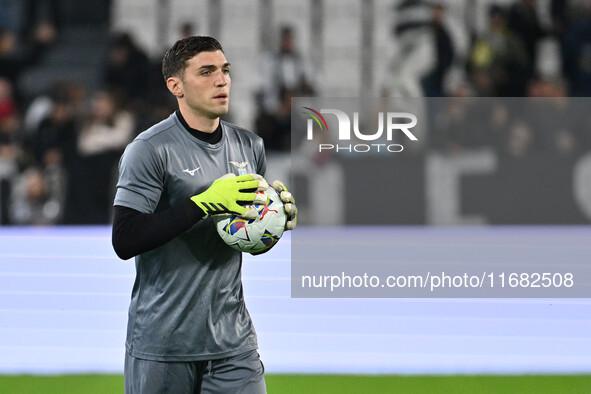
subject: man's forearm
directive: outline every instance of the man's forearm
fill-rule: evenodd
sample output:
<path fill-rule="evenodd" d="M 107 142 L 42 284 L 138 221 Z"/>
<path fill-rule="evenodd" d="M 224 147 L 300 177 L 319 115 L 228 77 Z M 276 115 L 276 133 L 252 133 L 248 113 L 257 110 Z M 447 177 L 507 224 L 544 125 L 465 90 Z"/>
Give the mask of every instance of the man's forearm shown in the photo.
<path fill-rule="evenodd" d="M 205 215 L 203 211 L 189 199 L 187 199 L 161 212 L 151 214 L 143 213 L 128 207 L 120 206 L 114 206 L 114 215 L 112 237 L 112 243 L 115 251 L 120 258 L 125 260 L 158 247 L 164 244 L 194 225 Z"/>

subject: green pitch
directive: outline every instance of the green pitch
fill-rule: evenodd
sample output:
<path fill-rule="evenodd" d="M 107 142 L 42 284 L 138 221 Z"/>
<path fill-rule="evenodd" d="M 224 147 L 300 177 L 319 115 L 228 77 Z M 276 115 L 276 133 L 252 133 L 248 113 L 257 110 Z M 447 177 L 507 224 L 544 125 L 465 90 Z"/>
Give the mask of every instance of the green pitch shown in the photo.
<path fill-rule="evenodd" d="M 545 375 L 517 376 L 411 376 L 326 375 L 266 375 L 266 381 L 269 394 L 298 394 L 302 393 L 313 394 L 400 393 L 477 394 L 482 393 L 491 394 L 534 393 L 538 394 L 549 393 L 558 393 L 581 394 L 591 392 L 591 375 L 572 375 L 550 376 Z M 12 376 L 0 376 L 0 393 L 18 394 L 22 393 L 63 394 L 102 394 L 107 393 L 112 394 L 123 393 L 123 377 L 119 375 Z"/>

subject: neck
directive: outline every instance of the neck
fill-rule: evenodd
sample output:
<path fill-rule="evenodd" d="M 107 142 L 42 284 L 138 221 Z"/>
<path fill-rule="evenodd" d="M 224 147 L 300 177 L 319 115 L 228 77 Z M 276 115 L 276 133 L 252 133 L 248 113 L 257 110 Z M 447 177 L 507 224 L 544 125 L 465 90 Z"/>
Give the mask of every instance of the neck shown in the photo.
<path fill-rule="evenodd" d="M 217 128 L 220 120 L 219 117 L 213 119 L 195 115 L 194 113 L 184 106 L 179 103 L 179 109 L 182 115 L 189 127 L 193 129 L 199 130 L 206 133 L 210 133 L 214 132 Z"/>

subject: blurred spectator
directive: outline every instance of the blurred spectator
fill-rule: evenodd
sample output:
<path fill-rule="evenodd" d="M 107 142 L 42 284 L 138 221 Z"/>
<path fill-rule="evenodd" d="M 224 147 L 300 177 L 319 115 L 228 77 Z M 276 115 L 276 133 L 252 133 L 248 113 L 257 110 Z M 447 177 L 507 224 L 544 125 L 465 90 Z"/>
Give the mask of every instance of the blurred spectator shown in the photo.
<path fill-rule="evenodd" d="M 44 24 L 37 27 L 32 43 L 19 45 L 19 42 L 15 33 L 5 30 L 0 27 L 0 78 L 7 78 L 13 86 L 17 86 L 19 76 L 28 68 L 34 65 L 40 60 L 44 53 L 47 46 L 53 42 L 54 36 L 51 29 Z M 13 94 L 18 105 L 22 100 L 17 91 Z"/>
<path fill-rule="evenodd" d="M 78 150 L 82 156 L 90 156 L 113 151 L 118 154 L 121 154 L 126 145 L 133 139 L 134 121 L 132 114 L 122 108 L 121 96 L 114 92 L 100 91 L 93 96 L 90 113 L 86 122 L 83 126 L 78 141 Z"/>
<path fill-rule="evenodd" d="M 13 96 L 13 88 L 11 83 L 8 79 L 0 78 L 0 120 L 1 120 L 16 113 L 17 109 L 16 103 Z"/>
<path fill-rule="evenodd" d="M 13 32 L 6 30 L 0 28 L 0 77 L 7 78 L 13 85 L 15 82 L 21 67 L 26 61 L 22 60 L 21 55 L 17 49 L 17 37 Z"/>
<path fill-rule="evenodd" d="M 197 28 L 195 23 L 190 21 L 185 21 L 187 22 L 182 23 L 179 28 L 179 39 L 190 37 L 196 35 Z"/>
<path fill-rule="evenodd" d="M 396 20 L 393 31 L 394 39 L 394 52 L 385 76 L 386 80 L 382 82 L 383 88 L 388 96 L 399 97 L 411 97 L 424 96 L 421 80 L 437 66 L 435 43 L 432 29 L 433 9 L 431 4 L 423 0 L 401 0 L 394 5 Z"/>
<path fill-rule="evenodd" d="M 63 83 L 57 83 L 52 88 L 50 93 L 35 100 L 27 111 L 28 124 L 24 144 L 29 156 L 27 162 L 30 167 L 37 168 L 42 172 L 45 185 L 51 196 L 51 201 L 59 203 L 59 214 L 53 219 L 61 224 L 70 211 L 69 201 L 66 200 L 69 188 L 77 181 L 72 175 L 80 165 L 80 161 L 77 151 L 77 137 L 80 113 L 80 104 L 84 96 L 83 90 L 75 84 Z"/>
<path fill-rule="evenodd" d="M 60 185 L 56 184 L 52 185 L 50 181 L 46 179 L 43 172 L 36 168 L 29 168 L 21 175 L 16 178 L 13 187 L 11 198 L 11 223 L 22 225 L 39 225 L 56 224 L 61 216 L 62 204 L 60 200 Z"/>
<path fill-rule="evenodd" d="M 80 162 L 78 166 L 72 169 L 72 181 L 69 188 L 68 208 L 72 211 L 73 215 L 68 215 L 67 220 L 74 223 L 108 223 L 110 219 L 110 211 L 114 189 L 113 181 L 118 161 L 125 147 L 134 137 L 135 123 L 134 116 L 127 110 L 123 108 L 121 96 L 114 92 L 100 91 L 93 96 L 90 112 L 84 122 L 79 135 L 77 145 Z"/>
<path fill-rule="evenodd" d="M 422 82 L 422 86 L 425 96 L 432 97 L 439 97 L 444 96 L 443 82 L 447 72 L 452 64 L 454 59 L 454 47 L 449 33 L 444 24 L 445 7 L 441 4 L 434 4 L 432 8 L 432 19 L 431 26 L 433 33 L 433 37 L 435 44 L 435 64 L 432 71 L 423 77 Z"/>
<path fill-rule="evenodd" d="M 77 114 L 81 113 L 86 97 L 86 92 L 84 87 L 76 83 L 64 81 L 57 81 L 50 86 L 47 92 L 38 96 L 33 98 L 26 111 L 24 117 L 24 123 L 25 131 L 29 134 L 34 133 L 43 121 L 49 117 L 56 103 L 66 103 L 71 107 L 70 111 Z"/>
<path fill-rule="evenodd" d="M 588 97 L 591 96 L 591 5 L 588 3 L 583 3 L 577 9 L 577 18 L 573 20 L 571 25 L 564 28 L 564 34 L 562 38 L 563 71 L 565 77 L 569 83 L 571 95 Z"/>
<path fill-rule="evenodd" d="M 266 150 L 275 151 L 288 151 L 290 147 L 290 140 L 291 124 L 290 120 L 291 104 L 291 97 L 300 96 L 310 96 L 316 94 L 307 61 L 296 49 L 294 33 L 290 26 L 281 27 L 279 48 L 278 52 L 266 53 L 263 57 L 259 85 L 257 93 L 257 114 L 255 122 L 257 133 L 265 139 Z"/>
<path fill-rule="evenodd" d="M 0 224 L 4 224 L 9 223 L 9 201 L 12 179 L 18 172 L 18 159 L 21 150 L 19 142 L 20 126 L 20 121 L 16 107 L 12 95 L 12 87 L 9 81 L 5 79 L 0 79 Z"/>
<path fill-rule="evenodd" d="M 264 139 L 265 149 L 268 151 L 286 152 L 290 150 L 291 144 L 291 100 L 295 92 L 284 88 L 282 88 L 280 93 L 281 99 L 279 108 L 274 113 L 257 117 L 255 129 L 260 136 Z"/>
<path fill-rule="evenodd" d="M 85 95 L 79 86 L 67 83 L 57 83 L 51 89 L 48 95 L 38 97 L 32 102 L 25 116 L 25 127 L 26 132 L 25 145 L 33 156 L 34 165 L 43 167 L 47 164 L 45 157 L 51 150 L 50 155 L 59 157 L 59 162 L 64 164 L 66 168 L 76 165 L 75 160 L 77 133 L 81 102 Z"/>
<path fill-rule="evenodd" d="M 19 139 L 21 132 L 21 125 L 20 118 L 12 97 L 12 88 L 10 82 L 4 79 L 0 79 L 0 178 L 6 177 L 16 169 L 16 163 L 20 149 L 20 143 Z"/>
<path fill-rule="evenodd" d="M 279 47 L 278 51 L 264 54 L 262 59 L 259 86 L 257 95 L 259 106 L 264 113 L 271 114 L 275 113 L 281 106 L 281 97 L 280 93 L 283 91 L 292 91 L 297 96 L 309 96 L 315 94 L 314 83 L 311 77 L 310 68 L 307 61 L 296 49 L 295 38 L 293 30 L 290 26 L 281 27 Z"/>
<path fill-rule="evenodd" d="M 129 98 L 139 100 L 146 97 L 150 89 L 150 78 L 152 70 L 147 56 L 136 44 L 129 33 L 118 33 L 112 38 L 108 54 L 106 70 L 106 82 L 109 89 L 113 89 L 121 91 Z"/>
<path fill-rule="evenodd" d="M 535 143 L 534 133 L 531 126 L 527 122 L 520 120 L 509 128 L 506 151 L 509 155 L 517 158 L 521 158 L 531 153 L 533 150 Z"/>
<path fill-rule="evenodd" d="M 58 31 L 61 27 L 61 17 L 62 13 L 59 0 L 22 0 L 23 13 L 21 31 L 21 37 L 24 42 L 31 41 L 37 41 L 40 37 L 44 37 L 44 40 L 48 42 L 56 40 Z"/>
<path fill-rule="evenodd" d="M 513 112 L 509 107 L 514 108 L 515 104 L 511 101 L 501 99 L 493 99 L 491 103 L 488 99 L 484 99 L 483 103 L 487 108 L 487 113 L 483 116 L 484 122 L 480 122 L 483 124 L 483 146 L 489 147 L 502 154 L 507 153 L 507 146 L 508 130 L 513 120 Z"/>
<path fill-rule="evenodd" d="M 569 11 L 571 0 L 550 0 L 550 13 L 552 28 L 553 33 L 559 36 L 562 34 L 569 23 Z"/>
<path fill-rule="evenodd" d="M 564 156 L 578 153 L 583 147 L 585 127 L 581 122 L 581 115 L 585 109 L 576 107 L 566 95 L 566 91 L 563 85 L 557 81 L 537 80 L 530 85 L 529 92 L 530 97 L 543 98 L 534 102 L 536 107 L 527 114 L 539 141 L 539 149 L 552 154 L 556 153 Z"/>
<path fill-rule="evenodd" d="M 20 129 L 20 121 L 18 116 L 15 112 L 0 119 L 0 177 L 6 177 L 13 173 L 17 167 L 17 161 L 20 150 L 20 145 L 17 140 Z"/>
<path fill-rule="evenodd" d="M 471 81 L 478 96 L 524 96 L 528 78 L 528 60 L 523 43 L 512 34 L 506 27 L 506 18 L 504 9 L 494 4 L 489 10 L 489 20 L 488 27 L 485 33 L 475 41 L 471 49 L 467 66 Z"/>
<path fill-rule="evenodd" d="M 535 78 L 535 66 L 537 62 L 537 47 L 539 42 L 547 33 L 542 27 L 536 9 L 537 0 L 518 0 L 509 8 L 507 22 L 507 27 L 516 38 L 521 41 L 527 57 L 525 73 L 525 84 L 521 87 L 523 90 L 519 92 L 518 96 L 524 96 L 528 81 Z"/>
<path fill-rule="evenodd" d="M 487 123 L 482 121 L 490 116 L 490 102 L 484 102 L 480 100 L 467 100 L 459 98 L 453 98 L 442 103 L 441 107 L 434 118 L 434 134 L 432 144 L 436 148 L 452 154 L 459 153 L 468 149 L 477 149 L 485 146 L 487 141 L 486 134 L 488 131 L 485 126 Z"/>

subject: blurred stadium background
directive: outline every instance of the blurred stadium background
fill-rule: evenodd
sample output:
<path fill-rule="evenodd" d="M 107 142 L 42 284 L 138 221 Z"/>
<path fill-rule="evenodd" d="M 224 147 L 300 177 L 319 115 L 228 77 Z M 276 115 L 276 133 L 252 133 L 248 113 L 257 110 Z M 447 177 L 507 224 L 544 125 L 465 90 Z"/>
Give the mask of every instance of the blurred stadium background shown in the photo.
<path fill-rule="evenodd" d="M 291 179 L 298 187 L 303 232 L 307 225 L 395 225 L 426 248 L 446 242 L 446 226 L 468 226 L 457 249 L 488 242 L 486 234 L 510 234 L 523 228 L 532 237 L 520 247 L 524 253 L 545 238 L 565 240 L 564 250 L 552 249 L 558 259 L 567 252 L 584 262 L 591 216 L 591 123 L 587 96 L 591 93 L 591 0 L 455 0 L 439 1 L 387 0 L 96 0 L 89 3 L 65 0 L 0 0 L 0 295 L 0 374 L 121 374 L 127 310 L 134 273 L 133 263 L 119 261 L 111 249 L 109 227 L 117 161 L 126 144 L 138 133 L 173 112 L 175 104 L 159 73 L 161 54 L 184 34 L 211 34 L 221 41 L 232 66 L 232 104 L 228 120 L 262 134 L 267 144 L 269 178 Z M 591 372 L 590 299 L 290 299 L 289 235 L 271 253 L 244 261 L 245 295 L 260 338 L 261 352 L 275 392 L 394 392 L 399 387 L 404 392 L 533 392 L 588 392 L 588 375 L 577 380 L 562 379 Z M 437 112 L 420 145 L 398 160 L 391 181 L 392 208 L 387 215 L 355 215 L 354 205 L 365 196 L 345 182 L 328 215 L 309 194 L 318 178 L 328 180 L 333 187 L 343 172 L 362 178 L 380 165 L 379 158 L 358 162 L 320 156 L 312 167 L 291 174 L 290 98 L 310 95 L 328 97 L 437 97 L 427 102 L 459 103 Z M 473 387 L 468 379 L 443 382 L 424 377 L 407 384 L 396 379 L 358 387 L 344 375 L 315 390 L 298 379 L 282 380 L 275 374 L 463 374 L 525 375 L 525 380 L 498 384 L 487 379 Z M 547 117 L 521 119 L 511 111 L 526 98 L 549 97 Z M 52 392 L 29 377 L 21 385 L 0 378 L 0 392 Z M 494 102 L 486 113 L 465 106 L 481 97 L 512 97 Z M 502 254 L 507 245 L 500 241 L 486 252 Z M 58 385 L 55 392 L 77 392 Z M 84 376 L 89 386 L 100 383 Z"/>

